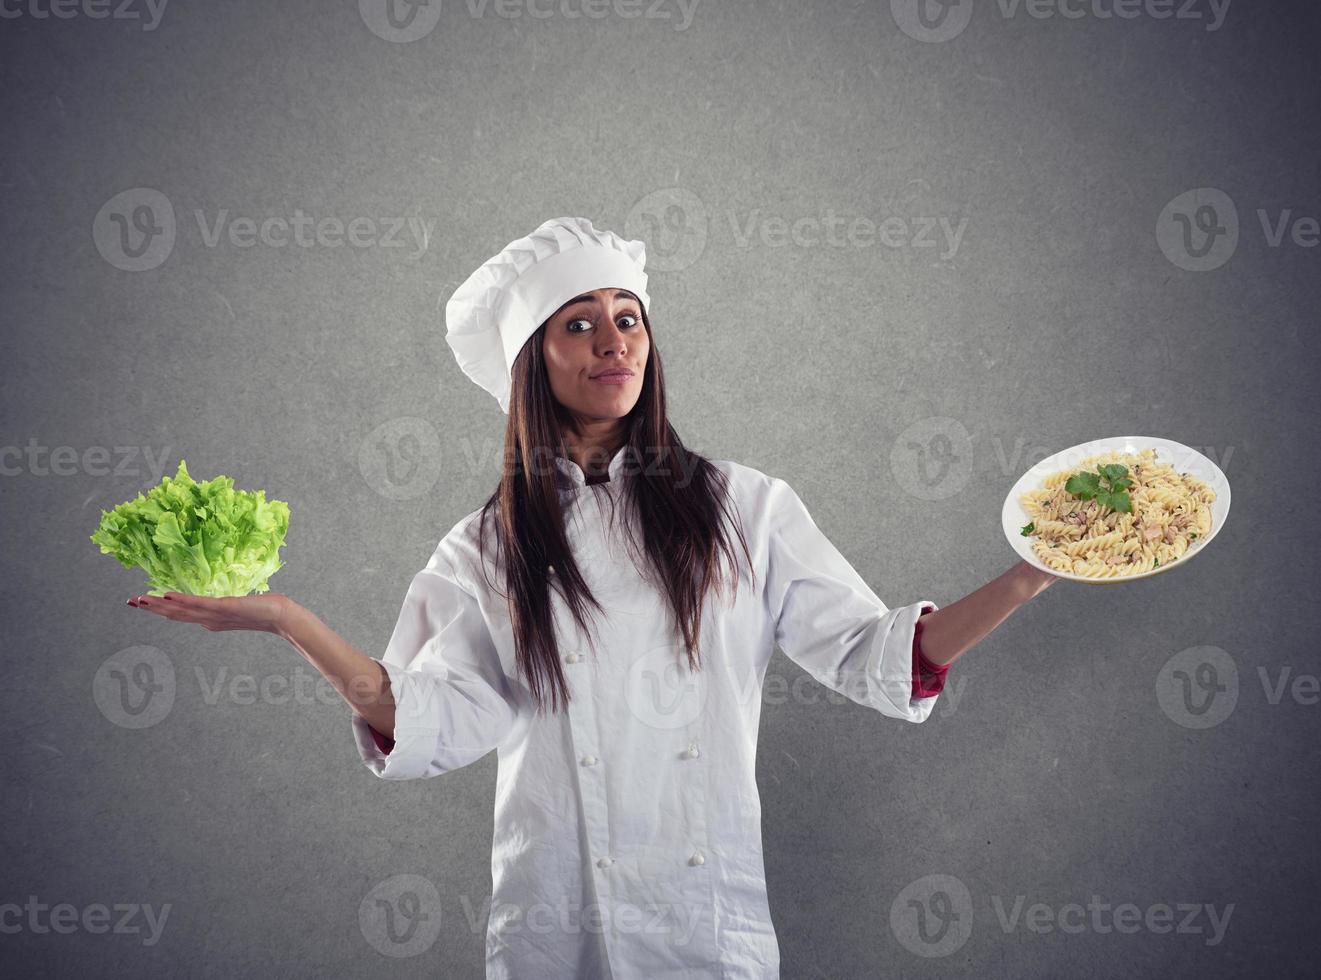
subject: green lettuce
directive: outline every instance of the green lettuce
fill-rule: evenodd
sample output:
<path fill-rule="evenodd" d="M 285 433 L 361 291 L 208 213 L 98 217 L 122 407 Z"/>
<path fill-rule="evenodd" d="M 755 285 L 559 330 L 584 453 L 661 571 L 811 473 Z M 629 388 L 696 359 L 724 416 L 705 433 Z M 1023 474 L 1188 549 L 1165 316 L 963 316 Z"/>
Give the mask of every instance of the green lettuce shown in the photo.
<path fill-rule="evenodd" d="M 290 522 L 287 502 L 265 499 L 265 491 L 235 491 L 231 477 L 219 476 L 201 484 L 192 480 L 182 458 L 175 477 L 164 477 L 160 484 L 109 511 L 101 511 L 100 527 L 89 539 L 128 568 L 141 567 L 147 572 L 150 586 L 147 594 L 161 596 L 168 591 L 207 596 L 238 596 L 269 591 L 268 578 L 286 564 L 278 557 Z"/>

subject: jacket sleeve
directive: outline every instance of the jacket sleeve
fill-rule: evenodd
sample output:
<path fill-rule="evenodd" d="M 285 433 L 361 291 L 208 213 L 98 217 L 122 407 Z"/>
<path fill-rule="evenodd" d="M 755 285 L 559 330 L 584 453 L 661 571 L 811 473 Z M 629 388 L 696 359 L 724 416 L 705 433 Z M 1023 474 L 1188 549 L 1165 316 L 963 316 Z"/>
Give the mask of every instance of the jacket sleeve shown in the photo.
<path fill-rule="evenodd" d="M 357 746 L 365 766 L 383 779 L 430 778 L 471 764 L 499 746 L 513 728 L 519 704 L 504 674 L 486 622 L 476 598 L 463 587 L 439 549 L 426 568 L 414 575 L 384 656 L 377 658 L 388 674 L 396 708 L 394 739 L 385 738 L 356 713 L 351 718 Z"/>
<path fill-rule="evenodd" d="M 935 607 L 924 607 L 919 613 L 919 618 L 914 625 L 912 698 L 932 697 L 943 690 L 950 664 L 938 665 L 928 660 L 921 650 L 921 631 L 923 626 L 920 616 Z"/>
<path fill-rule="evenodd" d="M 937 696 L 915 696 L 916 619 L 924 612 L 940 608 L 933 601 L 923 600 L 891 609 L 885 605 L 815 523 L 795 491 L 785 481 L 772 477 L 768 497 L 768 559 L 766 577 L 766 603 L 775 626 L 775 640 L 786 655 L 822 684 L 887 716 L 917 723 L 924 722 L 933 709 Z"/>

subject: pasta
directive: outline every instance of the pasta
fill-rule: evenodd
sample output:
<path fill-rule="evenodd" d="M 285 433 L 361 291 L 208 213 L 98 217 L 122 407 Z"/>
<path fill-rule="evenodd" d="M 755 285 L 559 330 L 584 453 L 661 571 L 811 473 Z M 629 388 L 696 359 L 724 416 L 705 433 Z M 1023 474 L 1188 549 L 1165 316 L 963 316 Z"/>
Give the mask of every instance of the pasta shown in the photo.
<path fill-rule="evenodd" d="M 1217 496 L 1208 484 L 1157 460 L 1155 449 L 1146 448 L 1136 453 L 1109 452 L 1089 457 L 1074 467 L 1048 475 L 1040 488 L 1021 494 L 1019 500 L 1032 520 L 1025 530 L 1034 540 L 1031 548 L 1047 568 L 1092 578 L 1122 577 L 1146 572 L 1181 558 L 1196 541 L 1205 539 L 1211 531 L 1211 503 Z M 1094 499 L 1084 500 L 1066 491 L 1065 484 L 1073 474 L 1111 462 L 1126 466 L 1132 513 L 1112 510 Z"/>

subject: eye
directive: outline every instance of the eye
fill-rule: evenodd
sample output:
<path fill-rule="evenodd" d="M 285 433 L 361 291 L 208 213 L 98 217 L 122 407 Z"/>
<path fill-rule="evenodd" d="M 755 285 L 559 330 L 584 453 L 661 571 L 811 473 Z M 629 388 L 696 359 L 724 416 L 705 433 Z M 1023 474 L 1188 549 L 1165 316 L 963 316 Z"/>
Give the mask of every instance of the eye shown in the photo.
<path fill-rule="evenodd" d="M 641 320 L 638 315 L 631 313 L 623 313 L 619 315 L 619 319 L 633 321 L 626 324 L 621 324 L 621 329 L 630 329 L 641 325 Z M 587 324 L 589 327 L 593 325 L 593 321 L 588 318 L 576 318 L 566 323 L 566 330 L 571 333 L 584 331 L 575 330 L 574 325 L 580 323 Z"/>

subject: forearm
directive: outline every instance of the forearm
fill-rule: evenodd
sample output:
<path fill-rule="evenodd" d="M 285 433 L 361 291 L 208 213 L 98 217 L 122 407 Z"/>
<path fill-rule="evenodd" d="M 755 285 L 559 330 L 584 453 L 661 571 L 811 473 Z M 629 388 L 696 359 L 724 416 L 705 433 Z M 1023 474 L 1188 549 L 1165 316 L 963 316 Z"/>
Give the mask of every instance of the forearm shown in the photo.
<path fill-rule="evenodd" d="M 278 633 L 331 682 L 355 712 L 377 731 L 389 738 L 394 738 L 395 704 L 388 675 L 382 665 L 355 648 L 303 606 L 291 602 Z"/>
<path fill-rule="evenodd" d="M 1057 580 L 1056 576 L 1040 571 L 1025 561 L 1020 561 L 1004 573 L 958 601 L 920 617 L 922 628 L 920 642 L 922 655 L 936 665 L 949 664 L 978 643 L 1020 606 Z"/>

